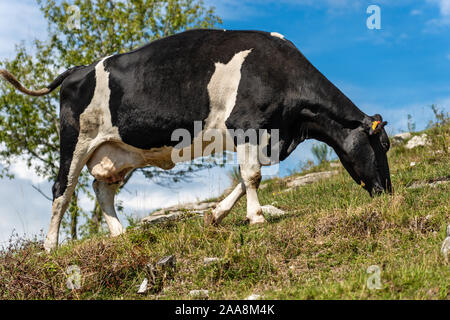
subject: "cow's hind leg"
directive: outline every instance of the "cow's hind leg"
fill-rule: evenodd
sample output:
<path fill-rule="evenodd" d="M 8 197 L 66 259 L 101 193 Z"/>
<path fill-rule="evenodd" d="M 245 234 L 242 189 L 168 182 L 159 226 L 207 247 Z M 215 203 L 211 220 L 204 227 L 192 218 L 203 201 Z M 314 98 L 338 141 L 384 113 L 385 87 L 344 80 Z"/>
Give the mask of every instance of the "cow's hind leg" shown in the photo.
<path fill-rule="evenodd" d="M 72 196 L 76 186 L 80 174 L 88 158 L 87 150 L 87 146 L 77 146 L 74 150 L 70 150 L 70 145 L 61 145 L 61 152 L 60 167 L 57 179 L 53 187 L 53 198 L 52 213 L 50 225 L 44 245 L 45 250 L 49 252 L 51 250 L 55 248 L 58 244 L 59 231 L 62 218 L 69 205 Z"/>
<path fill-rule="evenodd" d="M 125 231 L 116 214 L 114 205 L 114 201 L 115 195 L 120 183 L 113 184 L 109 184 L 105 182 L 96 180 L 93 182 L 93 186 L 97 199 L 102 210 L 109 229 L 112 237 L 117 236 L 121 234 Z"/>

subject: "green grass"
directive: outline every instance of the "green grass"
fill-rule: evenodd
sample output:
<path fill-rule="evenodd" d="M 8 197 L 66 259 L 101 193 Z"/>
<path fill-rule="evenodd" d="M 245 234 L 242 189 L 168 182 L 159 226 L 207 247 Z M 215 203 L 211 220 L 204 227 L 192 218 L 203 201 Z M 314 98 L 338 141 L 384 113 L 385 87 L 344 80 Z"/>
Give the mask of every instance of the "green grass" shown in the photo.
<path fill-rule="evenodd" d="M 288 192 L 282 192 L 286 186 L 282 179 L 271 179 L 259 194 L 261 205 L 272 204 L 288 212 L 285 216 L 268 219 L 268 223 L 262 226 L 249 226 L 243 223 L 245 216 L 245 197 L 239 201 L 220 227 L 205 227 L 201 218 L 194 218 L 128 230 L 125 235 L 112 239 L 101 236 L 64 245 L 50 254 L 42 254 L 42 243 L 35 241 L 15 242 L 0 254 L 0 299 L 192 299 L 189 290 L 200 289 L 209 290 L 209 299 L 242 299 L 253 293 L 261 295 L 267 299 L 449 299 L 450 269 L 439 252 L 449 222 L 450 182 L 433 187 L 407 188 L 414 183 L 450 179 L 450 126 L 430 128 L 427 133 L 432 139 L 432 145 L 409 150 L 401 146 L 390 148 L 389 156 L 394 194 L 370 198 L 366 191 L 359 187 L 341 167 L 337 176 Z M 154 264 L 163 257 L 172 254 L 177 258 L 177 269 L 172 275 L 159 270 L 149 293 L 142 295 L 137 294 L 137 286 L 150 274 L 147 264 Z M 66 289 L 66 267 L 76 265 L 81 269 L 82 281 L 80 290 Z M 381 270 L 381 289 L 369 289 L 367 267 L 377 265 Z M 221 261 L 207 266 L 203 265 L 203 257 L 219 257 Z M 329 162 L 301 174 L 329 169 Z"/>

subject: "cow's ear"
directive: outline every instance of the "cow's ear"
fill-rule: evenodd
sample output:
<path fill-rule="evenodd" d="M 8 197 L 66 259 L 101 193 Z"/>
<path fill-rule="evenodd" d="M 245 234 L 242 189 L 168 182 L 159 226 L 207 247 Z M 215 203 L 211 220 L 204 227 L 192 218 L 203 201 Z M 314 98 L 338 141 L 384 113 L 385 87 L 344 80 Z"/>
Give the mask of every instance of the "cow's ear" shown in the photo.
<path fill-rule="evenodd" d="M 380 114 L 376 114 L 371 117 L 371 118 L 375 120 L 376 121 L 380 121 L 380 123 L 383 122 L 382 116 Z"/>
<path fill-rule="evenodd" d="M 387 123 L 387 122 L 382 119 L 381 115 L 377 114 L 374 115 L 363 124 L 363 128 L 366 133 L 370 136 L 374 135 L 380 132 Z"/>

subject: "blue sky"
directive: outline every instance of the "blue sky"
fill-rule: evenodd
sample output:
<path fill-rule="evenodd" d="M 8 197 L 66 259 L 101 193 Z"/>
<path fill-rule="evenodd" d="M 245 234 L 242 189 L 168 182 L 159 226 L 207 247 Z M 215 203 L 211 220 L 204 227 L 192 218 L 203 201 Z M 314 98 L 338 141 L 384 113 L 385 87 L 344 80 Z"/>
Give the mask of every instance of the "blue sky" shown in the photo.
<path fill-rule="evenodd" d="M 294 43 L 313 64 L 330 80 L 336 85 L 361 109 L 368 114 L 380 113 L 389 123 L 387 132 L 396 133 L 407 129 L 407 115 L 411 114 L 418 130 L 423 129 L 432 116 L 430 105 L 434 103 L 448 112 L 450 108 L 450 0 L 397 0 L 393 1 L 333 0 L 205 0 L 207 4 L 214 5 L 224 22 L 221 27 L 228 29 L 249 29 L 279 32 Z M 38 185 L 46 194 L 51 194 L 51 184 L 38 177 L 19 158 L 12 170 L 18 177 L 14 180 L 0 180 L 0 243 L 6 241 L 14 227 L 19 233 L 36 234 L 41 229 L 47 231 L 51 204 L 31 188 L 31 184 Z M 173 204 L 216 196 L 228 185 L 225 169 L 212 169 L 204 172 L 190 185 L 180 185 L 173 191 L 155 186 L 141 177 L 134 177 L 127 189 L 118 196 L 130 213 L 142 216 L 151 209 Z M 47 25 L 34 0 L 0 0 L 0 59 L 11 58 L 14 53 L 14 45 L 23 40 L 30 49 L 33 38 L 45 39 Z M 303 144 L 281 165 L 280 174 L 284 175 L 297 167 L 300 161 L 312 158 L 310 151 L 312 140 Z M 368 30 L 366 20 L 371 15 L 365 12 L 369 5 L 378 5 L 381 10 L 381 30 Z M 80 200 L 86 211 L 92 208 L 92 200 L 85 197 Z"/>

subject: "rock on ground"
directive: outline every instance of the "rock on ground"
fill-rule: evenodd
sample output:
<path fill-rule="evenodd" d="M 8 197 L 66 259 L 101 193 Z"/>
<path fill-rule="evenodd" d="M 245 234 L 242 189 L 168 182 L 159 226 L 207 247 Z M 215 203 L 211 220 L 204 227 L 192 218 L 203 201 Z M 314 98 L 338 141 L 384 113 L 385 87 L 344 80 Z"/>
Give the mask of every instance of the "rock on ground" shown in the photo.
<path fill-rule="evenodd" d="M 173 206 L 156 211 L 141 220 L 142 223 L 146 223 L 153 224 L 173 220 L 180 218 L 188 212 L 196 213 L 201 215 L 207 210 L 216 206 L 217 202 L 200 202 L 198 203 L 190 203 L 178 205 Z"/>
<path fill-rule="evenodd" d="M 390 138 L 390 140 L 393 146 L 398 145 L 402 143 L 412 137 L 410 132 L 404 132 L 406 133 L 401 133 L 393 136 L 393 137 Z"/>
<path fill-rule="evenodd" d="M 450 261 L 449 260 L 450 250 L 450 225 L 448 225 L 447 230 L 447 236 L 442 245 L 441 250 L 442 253 L 446 262 Z"/>
<path fill-rule="evenodd" d="M 256 294 L 252 294 L 245 299 L 246 300 L 258 300 L 262 297 L 261 296 Z"/>
<path fill-rule="evenodd" d="M 415 182 L 408 187 L 408 189 L 412 189 L 421 188 L 428 186 L 432 188 L 434 188 L 438 186 L 439 185 L 449 183 L 450 181 L 448 178 L 444 177 L 445 178 L 439 178 L 434 181 L 430 182 Z"/>
<path fill-rule="evenodd" d="M 153 215 L 153 214 L 149 216 L 142 219 L 141 222 L 145 223 L 154 224 L 177 219 L 186 213 L 183 211 L 176 211 L 174 212 L 170 212 L 164 215 L 163 214 Z"/>
<path fill-rule="evenodd" d="M 157 264 L 158 267 L 166 268 L 170 267 L 171 268 L 175 268 L 176 266 L 176 259 L 174 255 L 169 255 L 171 256 L 167 256 L 158 261 Z"/>
<path fill-rule="evenodd" d="M 265 205 L 261 207 L 261 208 L 264 214 L 265 214 L 269 216 L 280 216 L 286 214 L 285 211 L 282 210 L 277 208 L 272 205 Z"/>
<path fill-rule="evenodd" d="M 148 290 L 148 280 L 149 279 L 145 278 L 139 287 L 138 291 L 137 293 L 139 294 L 143 294 L 147 292 Z"/>
<path fill-rule="evenodd" d="M 328 178 L 338 173 L 338 171 L 325 171 L 323 172 L 319 172 L 307 174 L 303 176 L 293 177 L 287 179 L 287 184 L 286 184 L 288 188 L 284 191 L 288 191 L 298 187 L 316 182 L 322 179 Z"/>
<path fill-rule="evenodd" d="M 207 298 L 209 295 L 209 291 L 207 290 L 191 290 L 189 293 L 190 296 L 198 298 Z"/>
<path fill-rule="evenodd" d="M 405 147 L 408 149 L 412 149 L 418 147 L 418 146 L 422 146 L 429 145 L 430 143 L 426 134 L 422 134 L 421 136 L 415 136 L 409 140 Z"/>
<path fill-rule="evenodd" d="M 204 265 L 208 265 L 213 264 L 220 261 L 220 258 L 214 257 L 205 257 L 203 261 Z"/>

